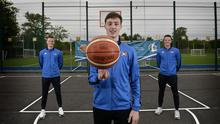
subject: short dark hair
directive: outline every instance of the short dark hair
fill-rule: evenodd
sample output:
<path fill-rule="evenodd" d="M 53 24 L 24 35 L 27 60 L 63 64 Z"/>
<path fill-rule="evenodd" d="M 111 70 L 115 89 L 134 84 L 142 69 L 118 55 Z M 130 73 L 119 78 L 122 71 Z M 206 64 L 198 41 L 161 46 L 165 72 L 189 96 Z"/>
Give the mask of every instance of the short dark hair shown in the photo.
<path fill-rule="evenodd" d="M 171 35 L 168 34 L 164 35 L 163 42 L 166 37 L 170 37 L 171 39 L 172 40 L 173 40 Z"/>
<path fill-rule="evenodd" d="M 49 38 L 53 38 L 55 37 L 51 34 L 49 34 L 45 37 L 48 39 Z"/>
<path fill-rule="evenodd" d="M 120 23 L 122 23 L 122 16 L 116 12 L 112 12 L 108 13 L 108 14 L 105 18 L 105 24 L 107 20 L 107 19 L 112 18 L 119 18 L 120 19 Z"/>

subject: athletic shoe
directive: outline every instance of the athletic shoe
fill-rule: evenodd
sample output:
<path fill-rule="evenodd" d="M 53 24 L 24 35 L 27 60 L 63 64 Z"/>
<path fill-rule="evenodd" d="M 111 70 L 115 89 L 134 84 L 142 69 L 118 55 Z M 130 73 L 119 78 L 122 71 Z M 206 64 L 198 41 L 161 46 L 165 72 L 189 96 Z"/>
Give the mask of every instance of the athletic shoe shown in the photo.
<path fill-rule="evenodd" d="M 44 109 L 42 109 L 39 115 L 40 120 L 41 119 L 44 119 L 46 115 L 46 113 Z"/>
<path fill-rule="evenodd" d="M 62 108 L 63 107 L 59 107 L 58 112 L 60 117 L 63 117 L 64 116 L 64 112 Z"/>
<path fill-rule="evenodd" d="M 157 107 L 156 111 L 155 109 L 155 114 L 160 115 L 163 111 L 162 107 Z"/>
<path fill-rule="evenodd" d="M 174 114 L 176 115 L 174 115 L 176 120 L 179 120 L 180 118 L 180 114 L 179 110 L 175 110 Z"/>

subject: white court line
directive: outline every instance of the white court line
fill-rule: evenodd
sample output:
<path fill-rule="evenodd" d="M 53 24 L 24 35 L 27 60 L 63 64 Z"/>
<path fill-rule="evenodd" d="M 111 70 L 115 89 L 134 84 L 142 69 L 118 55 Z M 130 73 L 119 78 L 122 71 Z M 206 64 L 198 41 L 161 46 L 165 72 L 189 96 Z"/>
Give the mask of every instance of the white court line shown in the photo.
<path fill-rule="evenodd" d="M 40 115 L 39 113 L 35 120 L 33 124 L 37 124 L 39 119 L 40 119 Z"/>
<path fill-rule="evenodd" d="M 156 66 L 152 66 L 148 64 L 146 65 L 159 70 L 161 69 Z"/>
<path fill-rule="evenodd" d="M 73 71 L 74 71 L 80 67 L 81 66 L 81 62 L 77 67 L 72 70 Z"/>
<path fill-rule="evenodd" d="M 188 98 L 201 105 L 208 109 L 210 109 L 210 107 L 197 100 L 190 96 L 186 94 L 181 91 L 178 90 L 179 93 Z M 151 75 L 147 75 L 156 80 L 157 80 L 159 79 Z M 171 86 L 167 84 L 168 88 L 169 87 Z"/>
<path fill-rule="evenodd" d="M 192 74 L 188 73 L 180 73 L 176 75 L 185 76 L 210 76 L 215 74 L 213 73 L 190 73 Z"/>
<path fill-rule="evenodd" d="M 0 76 L 0 78 L 3 78 L 7 76 L 5 76 Z"/>
<path fill-rule="evenodd" d="M 220 76 L 220 73 L 213 73 L 213 75 L 218 76 Z"/>
<path fill-rule="evenodd" d="M 25 110 L 34 104 L 41 99 L 42 99 L 42 96 L 41 96 L 35 100 L 23 109 L 19 111 L 21 112 L 25 111 Z M 66 81 L 72 77 L 73 76 L 70 76 L 68 77 L 59 84 L 62 84 Z M 52 88 L 48 93 L 48 94 L 54 90 L 54 88 Z"/>
<path fill-rule="evenodd" d="M 76 110 L 72 111 L 64 111 L 64 113 L 91 113 L 94 111 L 90 110 Z M 202 107 L 196 107 L 194 108 L 179 108 L 179 110 L 187 110 L 185 109 L 192 110 L 210 110 L 208 108 Z M 157 109 L 140 109 L 140 112 L 153 112 Z M 42 111 L 22 111 L 24 112 L 20 112 L 23 113 L 39 113 Z M 168 109 L 163 109 L 163 111 L 172 111 L 176 109 L 174 108 L 166 108 Z M 58 113 L 58 111 L 46 111 L 46 113 Z"/>
<path fill-rule="evenodd" d="M 15 78 L 38 78 L 43 76 L 38 75 L 40 76 L 36 75 L 29 75 L 31 76 L 27 75 L 26 76 L 24 75 L 12 75 L 8 76 L 3 76 L 2 78 L 6 77 Z M 88 75 L 78 74 L 76 75 L 72 75 L 72 77 L 88 77 Z M 65 75 L 62 76 L 61 74 L 61 77 L 68 78 L 66 77 L 70 77 Z M 1 75 L 0 77 L 1 79 Z"/>
<path fill-rule="evenodd" d="M 188 109 L 185 109 L 186 111 L 190 113 L 193 117 L 196 123 L 196 124 L 200 124 L 200 123 L 197 117 L 193 112 Z"/>
<path fill-rule="evenodd" d="M 36 77 L 37 78 L 37 77 L 43 77 L 39 75 L 39 76 L 36 75 L 27 75 L 25 76 L 25 75 L 8 75 L 7 77 L 10 77 L 10 78 L 35 78 Z M 5 77 L 6 77 L 6 76 Z"/>
<path fill-rule="evenodd" d="M 4 77 L 17 78 L 38 78 L 43 76 L 40 75 L 9 75 Z M 62 76 L 60 77 L 69 77 L 64 75 L 65 76 L 60 75 Z"/>

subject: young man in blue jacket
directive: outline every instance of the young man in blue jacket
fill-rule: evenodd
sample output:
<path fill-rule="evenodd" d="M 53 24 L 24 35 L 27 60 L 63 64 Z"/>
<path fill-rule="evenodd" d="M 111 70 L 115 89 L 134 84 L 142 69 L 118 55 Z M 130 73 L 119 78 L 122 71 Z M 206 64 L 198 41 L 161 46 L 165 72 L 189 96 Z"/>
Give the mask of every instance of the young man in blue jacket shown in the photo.
<path fill-rule="evenodd" d="M 118 44 L 120 48 L 120 57 L 116 64 L 112 67 L 107 69 L 98 69 L 91 65 L 90 68 L 89 80 L 90 84 L 94 87 L 93 102 L 93 112 L 94 124 L 111 124 L 112 120 L 116 124 L 137 124 L 139 119 L 140 99 L 140 87 L 139 66 L 137 60 L 137 56 L 133 48 L 121 42 L 119 36 L 120 31 L 122 27 L 122 17 L 118 13 L 112 12 L 106 16 L 105 21 L 105 28 L 108 36 L 111 36 Z"/>
<path fill-rule="evenodd" d="M 157 64 L 160 69 L 160 70 L 158 78 L 159 88 L 158 105 L 159 107 L 155 110 L 155 114 L 159 115 L 161 114 L 163 110 L 162 109 L 163 100 L 166 84 L 168 84 L 171 86 L 171 90 L 172 90 L 175 108 L 175 110 L 174 115 L 175 119 L 180 119 L 179 104 L 179 99 L 177 81 L 177 73 L 179 70 L 181 66 L 181 57 L 179 49 L 172 47 L 172 37 L 169 35 L 165 35 L 163 40 L 164 44 L 164 48 L 159 49 L 157 52 Z"/>
<path fill-rule="evenodd" d="M 44 119 L 46 115 L 45 109 L 47 100 L 48 92 L 51 82 L 53 86 L 54 87 L 58 105 L 59 107 L 58 112 L 60 117 L 62 117 L 64 114 L 62 107 L 61 89 L 60 80 L 60 69 L 61 69 L 63 65 L 63 61 L 62 52 L 54 47 L 55 42 L 53 36 L 51 35 L 49 35 L 46 42 L 47 46 L 46 48 L 40 51 L 39 56 L 39 63 L 42 70 L 42 96 L 41 107 L 41 111 L 39 117 L 42 119 Z"/>

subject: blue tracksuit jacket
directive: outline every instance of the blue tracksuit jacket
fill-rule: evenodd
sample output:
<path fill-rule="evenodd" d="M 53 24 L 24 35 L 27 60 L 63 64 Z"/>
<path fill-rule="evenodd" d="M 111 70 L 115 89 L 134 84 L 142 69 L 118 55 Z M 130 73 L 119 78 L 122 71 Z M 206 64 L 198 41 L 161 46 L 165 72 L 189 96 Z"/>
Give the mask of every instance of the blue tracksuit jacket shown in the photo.
<path fill-rule="evenodd" d="M 181 57 L 179 49 L 172 47 L 170 49 L 162 48 L 157 51 L 157 65 L 160 69 L 160 74 L 167 76 L 171 76 L 176 75 L 176 72 L 179 71 L 179 70 L 181 66 Z"/>
<path fill-rule="evenodd" d="M 110 76 L 108 79 L 104 80 L 98 80 L 98 73 L 97 68 L 91 65 L 90 68 L 89 81 L 91 85 L 95 88 L 93 96 L 93 106 L 96 108 L 107 110 L 123 110 L 132 108 L 133 110 L 138 111 L 139 111 L 140 107 L 140 85 L 139 66 L 137 60 L 137 56 L 135 50 L 131 47 L 127 45 L 122 43 L 120 41 L 118 42 L 120 49 L 120 57 L 116 64 L 112 66 L 112 67 L 108 69 Z"/>
<path fill-rule="evenodd" d="M 39 63 L 42 70 L 42 77 L 47 78 L 51 78 L 60 76 L 60 69 L 61 69 L 63 65 L 63 61 L 62 52 L 59 50 L 55 48 L 51 49 L 50 49 L 44 48 L 46 49 L 41 50 L 39 54 Z"/>

